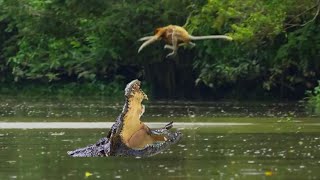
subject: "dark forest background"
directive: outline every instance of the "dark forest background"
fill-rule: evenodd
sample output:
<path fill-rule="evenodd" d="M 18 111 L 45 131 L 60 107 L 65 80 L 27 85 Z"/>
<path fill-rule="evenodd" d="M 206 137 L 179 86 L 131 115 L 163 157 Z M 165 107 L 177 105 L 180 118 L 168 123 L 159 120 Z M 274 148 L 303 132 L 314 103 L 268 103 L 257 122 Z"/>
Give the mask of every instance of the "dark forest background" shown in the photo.
<path fill-rule="evenodd" d="M 31 94 L 94 95 L 111 96 L 122 95 L 125 84 L 135 78 L 143 80 L 143 86 L 154 99 L 188 99 L 192 100 L 229 99 L 285 99 L 294 100 L 306 97 L 320 101 L 320 87 L 318 81 L 320 77 L 320 35 L 319 0 L 201 0 L 197 1 L 187 0 L 80 0 L 0 0 L 0 82 L 2 94 Z M 165 58 L 168 51 L 163 49 L 164 43 L 158 42 L 151 45 L 138 54 L 137 50 L 142 43 L 137 41 L 140 37 L 152 35 L 155 28 L 172 24 L 184 26 L 192 35 L 226 34 L 233 37 L 234 41 L 212 40 L 197 41 L 194 48 L 180 48 L 177 56 L 173 58 Z"/>

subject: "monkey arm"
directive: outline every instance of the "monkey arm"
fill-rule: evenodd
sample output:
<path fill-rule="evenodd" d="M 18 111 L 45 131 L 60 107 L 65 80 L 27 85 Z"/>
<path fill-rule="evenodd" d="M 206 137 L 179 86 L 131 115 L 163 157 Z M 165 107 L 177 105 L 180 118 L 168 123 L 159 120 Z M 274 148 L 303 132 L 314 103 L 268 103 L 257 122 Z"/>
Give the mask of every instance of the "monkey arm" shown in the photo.
<path fill-rule="evenodd" d="M 164 47 L 164 49 L 169 49 L 173 50 L 173 46 L 171 45 L 166 44 Z"/>
<path fill-rule="evenodd" d="M 138 40 L 139 41 L 145 41 L 150 39 L 154 37 L 155 36 L 145 36 L 147 37 L 143 37 Z"/>
<path fill-rule="evenodd" d="M 150 44 L 154 43 L 156 41 L 161 40 L 161 36 L 162 37 L 165 32 L 166 34 L 167 28 L 168 27 L 164 27 L 160 28 L 157 28 L 155 32 L 155 35 L 153 36 L 148 36 L 140 38 L 138 41 L 145 41 L 140 47 L 138 51 L 138 53 L 145 47 L 149 45 Z"/>
<path fill-rule="evenodd" d="M 152 37 L 149 36 L 147 37 L 145 37 L 141 38 L 141 41 L 146 40 L 140 47 L 138 50 L 138 53 L 145 47 L 154 42 L 158 40 L 159 40 L 161 39 L 157 36 L 150 36 Z"/>

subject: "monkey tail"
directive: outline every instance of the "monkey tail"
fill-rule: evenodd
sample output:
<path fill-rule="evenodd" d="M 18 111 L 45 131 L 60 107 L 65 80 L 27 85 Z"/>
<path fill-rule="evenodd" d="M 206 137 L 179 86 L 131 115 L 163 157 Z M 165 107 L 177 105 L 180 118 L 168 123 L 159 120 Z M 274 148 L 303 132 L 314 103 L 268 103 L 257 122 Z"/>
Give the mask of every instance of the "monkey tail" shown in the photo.
<path fill-rule="evenodd" d="M 229 36 L 223 35 L 216 35 L 200 36 L 194 36 L 190 35 L 189 38 L 192 40 L 198 40 L 213 39 L 222 39 L 231 40 L 229 41 L 233 40 L 233 38 Z"/>

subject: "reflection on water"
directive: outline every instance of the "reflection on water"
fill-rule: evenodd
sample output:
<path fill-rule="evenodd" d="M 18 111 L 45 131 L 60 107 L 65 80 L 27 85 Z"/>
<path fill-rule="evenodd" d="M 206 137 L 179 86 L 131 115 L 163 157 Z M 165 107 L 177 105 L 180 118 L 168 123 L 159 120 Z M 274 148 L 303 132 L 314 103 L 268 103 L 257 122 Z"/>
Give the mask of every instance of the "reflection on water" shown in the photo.
<path fill-rule="evenodd" d="M 132 177 L 147 179 L 154 178 L 158 179 L 163 178 L 183 179 L 188 178 L 213 179 L 262 178 L 270 176 L 280 179 L 318 179 L 320 175 L 319 169 L 320 161 L 320 134 L 316 132 L 294 133 L 215 133 L 213 128 L 201 128 L 199 129 L 188 129 L 182 130 L 184 137 L 182 141 L 161 154 L 150 158 L 130 158 L 120 157 L 98 158 L 71 158 L 67 156 L 66 151 L 94 142 L 106 133 L 102 130 L 66 130 L 62 131 L 52 130 L 1 130 L 1 152 L 0 179 L 82 179 L 86 176 L 105 179 L 118 178 L 132 179 Z"/>
<path fill-rule="evenodd" d="M 145 101 L 146 107 L 146 111 L 144 117 L 152 118 L 163 117 L 173 118 L 186 117 L 194 118 L 209 117 L 273 117 L 282 117 L 286 118 L 310 116 L 317 116 L 311 112 L 306 110 L 302 103 L 256 103 L 222 102 L 183 102 L 175 101 L 169 102 L 155 101 L 151 102 Z M 26 99 L 2 98 L 0 102 L 0 117 L 7 117 L 56 118 L 96 118 L 95 121 L 104 121 L 101 117 L 113 118 L 119 114 L 122 111 L 123 101 L 117 102 L 105 100 L 64 100 L 32 99 Z"/>

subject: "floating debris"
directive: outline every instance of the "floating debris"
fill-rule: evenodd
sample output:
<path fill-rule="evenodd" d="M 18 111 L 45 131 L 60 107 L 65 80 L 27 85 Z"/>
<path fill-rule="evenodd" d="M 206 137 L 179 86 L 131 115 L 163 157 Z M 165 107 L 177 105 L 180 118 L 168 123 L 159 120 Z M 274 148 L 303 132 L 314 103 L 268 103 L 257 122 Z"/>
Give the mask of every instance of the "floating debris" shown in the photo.
<path fill-rule="evenodd" d="M 93 174 L 89 172 L 85 172 L 85 177 L 88 177 L 93 175 Z"/>
<path fill-rule="evenodd" d="M 271 171 L 267 171 L 263 174 L 265 174 L 265 176 L 272 176 L 273 174 L 273 172 Z"/>
<path fill-rule="evenodd" d="M 170 173 L 174 173 L 176 171 L 173 169 L 169 169 L 168 172 Z"/>
<path fill-rule="evenodd" d="M 50 135 L 55 136 L 61 136 L 65 134 L 65 132 L 52 132 L 54 133 L 50 133 Z"/>

